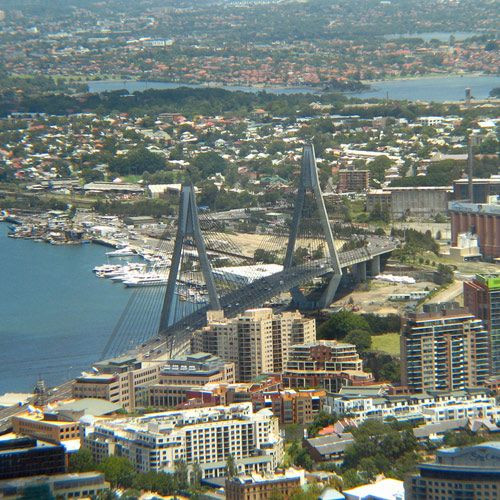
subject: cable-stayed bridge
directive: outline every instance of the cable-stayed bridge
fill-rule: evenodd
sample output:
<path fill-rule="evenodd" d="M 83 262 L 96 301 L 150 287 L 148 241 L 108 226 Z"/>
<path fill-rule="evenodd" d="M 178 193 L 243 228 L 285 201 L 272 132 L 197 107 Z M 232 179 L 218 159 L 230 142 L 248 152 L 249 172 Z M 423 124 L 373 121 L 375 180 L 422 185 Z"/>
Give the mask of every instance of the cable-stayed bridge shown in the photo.
<path fill-rule="evenodd" d="M 296 195 L 290 197 L 293 211 L 283 224 L 271 224 L 264 235 L 251 234 L 252 211 L 241 211 L 245 216 L 247 233 L 239 234 L 232 228 L 228 228 L 222 216 L 199 213 L 193 185 L 182 186 L 179 207 L 177 233 L 173 247 L 163 240 L 158 252 L 165 252 L 170 245 L 171 261 L 166 286 L 140 289 L 133 294 L 103 353 L 103 357 L 118 355 L 138 347 L 145 351 L 161 344 L 163 351 L 167 350 L 173 355 L 186 350 L 193 332 L 206 324 L 207 311 L 222 310 L 226 317 L 233 317 L 247 309 L 261 306 L 283 293 L 290 291 L 292 306 L 302 309 L 315 309 L 329 307 L 342 279 L 350 278 L 359 281 L 380 273 L 381 264 L 398 243 L 391 238 L 369 235 L 362 238 L 352 232 L 335 240 L 331 216 L 328 212 L 320 185 L 313 146 L 309 144 L 304 147 L 302 163 Z"/>

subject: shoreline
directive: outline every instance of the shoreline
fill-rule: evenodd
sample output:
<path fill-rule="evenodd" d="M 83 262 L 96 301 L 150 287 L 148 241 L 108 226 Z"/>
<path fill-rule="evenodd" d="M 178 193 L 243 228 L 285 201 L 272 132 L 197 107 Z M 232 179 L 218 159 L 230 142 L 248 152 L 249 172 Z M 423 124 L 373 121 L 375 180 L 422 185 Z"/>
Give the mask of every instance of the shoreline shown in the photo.
<path fill-rule="evenodd" d="M 391 77 L 385 79 L 367 80 L 362 80 L 359 82 L 370 87 L 364 90 L 324 90 L 327 84 L 318 86 L 302 85 L 288 85 L 284 84 L 279 86 L 274 85 L 234 83 L 208 82 L 187 82 L 152 80 L 128 79 L 124 80 L 118 79 L 91 80 L 82 82 L 88 86 L 95 84 L 101 85 L 111 84 L 123 84 L 124 86 L 138 84 L 150 85 L 162 84 L 176 88 L 186 87 L 195 88 L 206 88 L 225 89 L 230 91 L 255 92 L 277 92 L 281 91 L 292 94 L 295 89 L 299 93 L 338 93 L 346 95 L 376 91 L 375 85 L 379 84 L 405 82 L 417 82 L 420 80 L 424 80 L 446 78 L 478 78 L 483 77 L 500 78 L 499 74 L 488 74 L 480 72 L 473 72 L 469 73 L 431 73 L 417 76 Z"/>

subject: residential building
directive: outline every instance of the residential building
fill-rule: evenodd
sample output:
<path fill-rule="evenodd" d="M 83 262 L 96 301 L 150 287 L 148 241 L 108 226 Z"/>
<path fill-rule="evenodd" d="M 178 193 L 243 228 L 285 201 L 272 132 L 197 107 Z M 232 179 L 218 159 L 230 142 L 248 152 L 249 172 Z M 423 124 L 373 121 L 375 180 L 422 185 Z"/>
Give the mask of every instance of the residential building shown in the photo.
<path fill-rule="evenodd" d="M 289 468 L 281 474 L 274 473 L 265 475 L 254 473 L 247 475 L 240 475 L 226 480 L 225 487 L 226 500 L 269 500 L 277 495 L 285 500 L 289 499 L 295 490 L 305 483 L 305 475 L 304 470 L 300 470 Z"/>
<path fill-rule="evenodd" d="M 125 418 L 117 420 L 98 421 L 92 426 L 87 427 L 83 440 L 84 446 L 91 450 L 94 458 L 99 461 L 109 455 L 116 454 L 127 457 L 138 471 L 172 471 L 176 460 L 183 460 L 189 465 L 199 462 L 204 477 L 218 477 L 226 475 L 226 464 L 229 454 L 234 457 L 239 472 L 248 473 L 252 471 L 271 472 L 280 464 L 283 458 L 283 440 L 280 434 L 278 420 L 270 410 L 264 409 L 254 413 L 251 402 L 216 407 L 171 411 L 147 415 L 136 418 Z"/>
<path fill-rule="evenodd" d="M 489 375 L 490 356 L 489 349 L 489 337 L 482 321 L 463 308 L 438 310 L 434 312 L 412 313 L 405 320 L 401 337 L 402 384 L 408 386 L 412 392 L 423 392 L 431 390 L 445 390 L 450 391 L 472 387 L 478 387 L 484 384 Z"/>
<path fill-rule="evenodd" d="M 452 500 L 461 499 L 490 500 L 500 498 L 500 441 L 495 441 L 462 448 L 444 448 L 437 451 L 435 462 L 418 465 L 419 472 L 407 478 L 405 482 L 405 500 Z"/>
<path fill-rule="evenodd" d="M 135 410 L 136 388 L 157 381 L 163 364 L 158 361 L 140 361 L 134 357 L 122 357 L 94 363 L 95 373 L 85 373 L 75 379 L 72 391 L 74 398 L 96 398 L 105 399 L 113 403 L 121 404 L 125 410 Z"/>
<path fill-rule="evenodd" d="M 251 400 L 255 411 L 264 408 L 270 409 L 276 417 L 278 417 L 281 425 L 292 424 L 308 424 L 312 422 L 317 414 L 322 410 L 323 403 L 326 398 L 326 391 L 322 390 L 289 390 L 269 392 L 260 392 L 252 393 Z"/>
<path fill-rule="evenodd" d="M 37 476 L 0 481 L 0 497 L 5 500 L 13 500 L 24 497 L 25 490 L 29 488 L 32 492 L 35 487 L 46 486 L 53 497 L 58 499 L 87 498 L 96 498 L 102 493 L 110 488 L 109 483 L 105 481 L 104 474 L 99 472 L 83 472 L 81 473 L 61 474 Z"/>
<path fill-rule="evenodd" d="M 297 343 L 314 341 L 316 335 L 315 320 L 305 318 L 298 312 L 284 312 L 280 314 L 274 314 L 271 308 L 249 309 L 234 318 L 225 318 L 220 311 L 210 311 L 207 316 L 208 326 L 195 334 L 192 344 L 192 350 L 211 353 L 229 362 L 234 362 L 236 369 L 236 379 L 243 382 L 252 380 L 264 373 L 280 373 L 286 364 L 290 346 Z"/>
<path fill-rule="evenodd" d="M 449 203 L 449 208 L 451 216 L 451 234 L 452 246 L 457 246 L 460 234 L 466 233 L 477 235 L 479 242 L 479 247 L 483 257 L 489 259 L 495 259 L 500 257 L 500 206 L 499 199 L 495 197 L 490 197 L 488 201 L 483 204 L 455 201 Z"/>
<path fill-rule="evenodd" d="M 374 419 L 385 420 L 393 418 L 403 421 L 433 423 L 465 418 L 473 418 L 484 419 L 494 423 L 500 416 L 500 408 L 497 404 L 494 396 L 486 389 L 482 388 L 453 391 L 430 391 L 408 395 L 389 395 L 385 394 L 373 395 L 357 394 L 355 388 L 343 389 L 337 394 L 332 394 L 327 397 L 324 407 L 325 411 L 341 414 L 349 414 L 356 422 L 360 423 L 368 419 Z"/>
<path fill-rule="evenodd" d="M 67 465 L 65 448 L 61 445 L 57 445 L 38 440 L 28 437 L 17 437 L 13 435 L 9 435 L 0 437 L 0 480 L 17 478 L 47 474 L 57 474 L 66 472 Z"/>
<path fill-rule="evenodd" d="M 491 365 L 491 374 L 494 378 L 500 375 L 500 273 L 486 275 L 477 275 L 474 280 L 470 281 L 464 283 L 464 305 L 474 316 L 482 320 L 489 334 Z"/>
<path fill-rule="evenodd" d="M 345 169 L 339 170 L 339 175 L 338 190 L 340 193 L 347 192 L 360 192 L 368 190 L 369 186 L 370 176 L 370 170 Z"/>
<path fill-rule="evenodd" d="M 371 373 L 364 372 L 361 358 L 357 354 L 355 345 L 334 341 L 315 341 L 291 346 L 287 364 L 283 374 L 283 383 L 284 387 L 299 388 L 319 387 L 331 392 L 336 392 L 343 386 L 373 384 L 373 377 Z"/>

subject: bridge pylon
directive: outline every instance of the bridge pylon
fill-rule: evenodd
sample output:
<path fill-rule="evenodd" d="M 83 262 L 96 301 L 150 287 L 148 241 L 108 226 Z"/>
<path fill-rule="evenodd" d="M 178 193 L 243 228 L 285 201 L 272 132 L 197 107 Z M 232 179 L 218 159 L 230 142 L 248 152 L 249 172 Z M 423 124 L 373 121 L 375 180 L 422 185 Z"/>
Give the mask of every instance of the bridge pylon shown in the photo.
<path fill-rule="evenodd" d="M 291 290 L 293 301 L 302 306 L 306 306 L 322 308 L 328 307 L 332 302 L 342 276 L 342 271 L 323 197 L 318 176 L 314 147 L 312 143 L 304 145 L 303 157 L 298 189 L 295 201 L 293 217 L 283 268 L 287 269 L 293 266 L 294 253 L 299 233 L 299 228 L 303 215 L 307 192 L 311 193 L 314 199 L 327 249 L 327 257 L 333 270 L 326 287 L 318 301 L 312 304 L 297 287 Z"/>
<path fill-rule="evenodd" d="M 178 225 L 166 291 L 160 317 L 159 328 L 159 333 L 165 331 L 174 319 L 171 315 L 175 309 L 177 299 L 176 294 L 180 271 L 183 247 L 189 238 L 190 247 L 194 245 L 197 251 L 201 270 L 208 293 L 209 305 L 212 310 L 219 310 L 221 307 L 215 284 L 212 268 L 207 254 L 205 242 L 201 232 L 195 195 L 195 191 L 193 186 L 189 184 L 182 185 L 179 207 Z"/>

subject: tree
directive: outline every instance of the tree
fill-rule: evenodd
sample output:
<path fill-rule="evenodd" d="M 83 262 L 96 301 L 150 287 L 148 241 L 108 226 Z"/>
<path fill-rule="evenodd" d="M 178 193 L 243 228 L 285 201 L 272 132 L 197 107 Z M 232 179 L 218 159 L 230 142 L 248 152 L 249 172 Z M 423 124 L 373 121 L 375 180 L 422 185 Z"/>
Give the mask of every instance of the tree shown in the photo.
<path fill-rule="evenodd" d="M 374 185 L 379 185 L 384 180 L 385 176 L 386 170 L 392 166 L 393 162 L 388 157 L 384 155 L 376 158 L 366 166 L 370 172 L 370 182 Z"/>
<path fill-rule="evenodd" d="M 356 346 L 356 350 L 361 353 L 371 348 L 372 342 L 371 336 L 369 332 L 365 330 L 358 329 L 350 331 L 343 340 L 348 343 L 354 344 Z"/>
<path fill-rule="evenodd" d="M 275 263 L 276 262 L 276 258 L 275 254 L 272 253 L 263 249 L 257 249 L 254 253 L 254 260 L 257 262 L 261 262 L 265 264 Z"/>
<path fill-rule="evenodd" d="M 185 461 L 181 460 L 176 460 L 174 464 L 174 476 L 177 489 L 181 490 L 185 490 L 189 487 L 188 472 L 188 467 Z"/>
<path fill-rule="evenodd" d="M 227 458 L 226 464 L 227 474 L 227 478 L 231 479 L 231 478 L 235 477 L 238 473 L 237 466 L 234 456 L 230 453 Z"/>
<path fill-rule="evenodd" d="M 116 456 L 110 456 L 106 458 L 99 464 L 98 469 L 105 474 L 106 480 L 110 482 L 113 487 L 120 486 L 126 488 L 132 486 L 133 481 L 135 474 L 134 468 L 127 458 Z"/>
<path fill-rule="evenodd" d="M 194 489 L 198 489 L 200 487 L 202 476 L 203 475 L 201 467 L 198 461 L 195 461 L 192 466 L 191 476 L 191 480 L 190 483 L 191 485 Z"/>
<path fill-rule="evenodd" d="M 77 452 L 70 455 L 69 462 L 69 472 L 85 472 L 92 471 L 96 469 L 96 465 L 93 459 L 91 451 L 87 448 L 80 448 Z"/>
<path fill-rule="evenodd" d="M 329 319 L 318 328 L 318 339 L 342 339 L 350 332 L 354 330 L 363 330 L 369 332 L 371 331 L 368 323 L 365 318 L 350 311 L 343 310 L 332 314 Z"/>
<path fill-rule="evenodd" d="M 453 268 L 450 266 L 445 265 L 440 263 L 438 266 L 437 270 L 438 280 L 439 284 L 447 284 L 452 283 L 454 279 L 454 275 Z"/>

